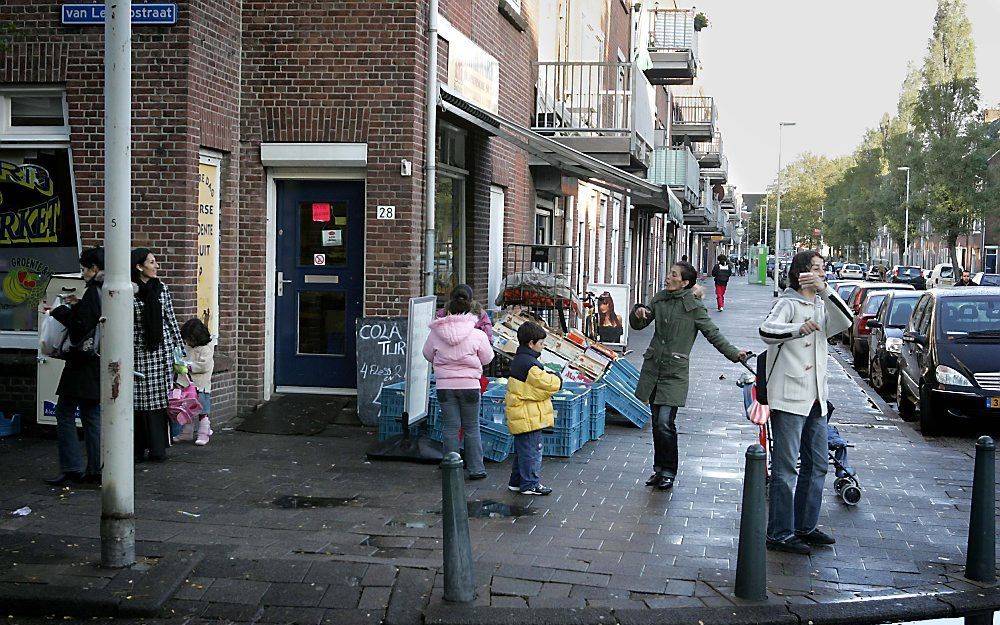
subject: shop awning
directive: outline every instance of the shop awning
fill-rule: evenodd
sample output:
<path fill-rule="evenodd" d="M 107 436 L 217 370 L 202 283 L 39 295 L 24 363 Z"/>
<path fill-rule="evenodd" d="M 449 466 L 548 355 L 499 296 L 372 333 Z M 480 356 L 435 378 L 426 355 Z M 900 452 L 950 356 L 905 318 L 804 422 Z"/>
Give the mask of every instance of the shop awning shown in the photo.
<path fill-rule="evenodd" d="M 624 193 L 632 198 L 634 203 L 651 206 L 669 212 L 671 218 L 683 223 L 683 213 L 681 204 L 668 187 L 659 185 L 617 168 L 589 155 L 566 146 L 551 138 L 514 123 L 469 102 L 440 84 L 437 97 L 439 108 L 477 126 L 492 135 L 503 138 L 539 158 L 572 175 Z"/>

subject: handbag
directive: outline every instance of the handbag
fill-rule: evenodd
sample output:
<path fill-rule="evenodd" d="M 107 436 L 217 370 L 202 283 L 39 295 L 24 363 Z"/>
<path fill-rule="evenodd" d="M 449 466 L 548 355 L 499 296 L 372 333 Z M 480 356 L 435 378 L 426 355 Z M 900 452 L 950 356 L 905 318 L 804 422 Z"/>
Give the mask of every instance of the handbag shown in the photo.
<path fill-rule="evenodd" d="M 187 386 L 176 384 L 168 394 L 168 413 L 171 419 L 179 424 L 184 425 L 194 422 L 202 411 L 202 407 L 198 399 L 197 390 L 190 377 L 186 376 Z"/>
<path fill-rule="evenodd" d="M 39 333 L 39 351 L 41 355 L 53 358 L 62 358 L 62 346 L 66 340 L 68 333 L 68 329 L 48 312 L 46 312 Z"/>
<path fill-rule="evenodd" d="M 767 380 L 767 355 L 768 349 L 757 356 L 756 363 L 756 376 L 755 388 L 756 402 L 766 406 L 768 403 Z M 776 351 L 775 362 L 776 363 L 781 351 L 783 344 L 779 344 Z"/>

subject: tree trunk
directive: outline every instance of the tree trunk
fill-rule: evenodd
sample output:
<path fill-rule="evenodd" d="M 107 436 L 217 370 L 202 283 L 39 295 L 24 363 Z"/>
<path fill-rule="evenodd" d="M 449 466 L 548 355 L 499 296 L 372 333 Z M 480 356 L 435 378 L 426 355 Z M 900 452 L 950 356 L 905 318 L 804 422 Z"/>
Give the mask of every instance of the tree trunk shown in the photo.
<path fill-rule="evenodd" d="M 948 243 L 949 251 L 951 258 L 951 262 L 953 266 L 956 279 L 958 278 L 960 271 L 960 266 L 957 255 L 957 243 L 958 233 L 949 232 L 946 238 Z"/>

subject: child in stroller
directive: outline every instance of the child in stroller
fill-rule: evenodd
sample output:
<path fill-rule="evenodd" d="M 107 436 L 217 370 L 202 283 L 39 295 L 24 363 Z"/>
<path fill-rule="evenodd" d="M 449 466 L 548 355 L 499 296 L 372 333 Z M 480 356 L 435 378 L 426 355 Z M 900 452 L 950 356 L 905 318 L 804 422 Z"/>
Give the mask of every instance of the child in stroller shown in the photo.
<path fill-rule="evenodd" d="M 852 506 L 857 505 L 861 500 L 862 492 L 856 472 L 848 463 L 848 449 L 851 445 L 839 432 L 835 425 L 830 424 L 830 420 L 835 409 L 832 403 L 827 402 L 827 433 L 829 459 L 835 470 L 834 488 L 845 504 Z M 744 409 L 748 419 L 759 426 L 758 434 L 760 443 L 764 448 L 767 455 L 765 466 L 766 476 L 770 478 L 770 462 L 772 447 L 768 407 L 757 402 L 756 391 L 756 373 L 745 361 L 741 362 L 749 372 L 741 375 L 736 384 L 742 389 Z M 747 360 L 754 356 L 750 354 Z"/>

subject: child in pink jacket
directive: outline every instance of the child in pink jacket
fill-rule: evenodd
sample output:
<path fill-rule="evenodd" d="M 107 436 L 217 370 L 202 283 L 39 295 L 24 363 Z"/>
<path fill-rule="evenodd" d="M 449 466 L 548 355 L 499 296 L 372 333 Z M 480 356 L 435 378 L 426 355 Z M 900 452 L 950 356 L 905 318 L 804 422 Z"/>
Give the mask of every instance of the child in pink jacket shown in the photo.
<path fill-rule="evenodd" d="M 483 374 L 483 366 L 493 360 L 494 352 L 485 332 L 477 329 L 477 317 L 471 313 L 471 288 L 467 291 L 455 289 L 446 308 L 446 315 L 431 322 L 429 335 L 423 349 L 423 356 L 432 363 L 436 380 L 437 396 L 441 407 L 444 453 L 459 451 L 459 427 L 465 431 L 465 451 L 464 460 L 471 480 L 485 479 L 486 475 L 479 426 L 480 398 L 480 379 Z"/>

